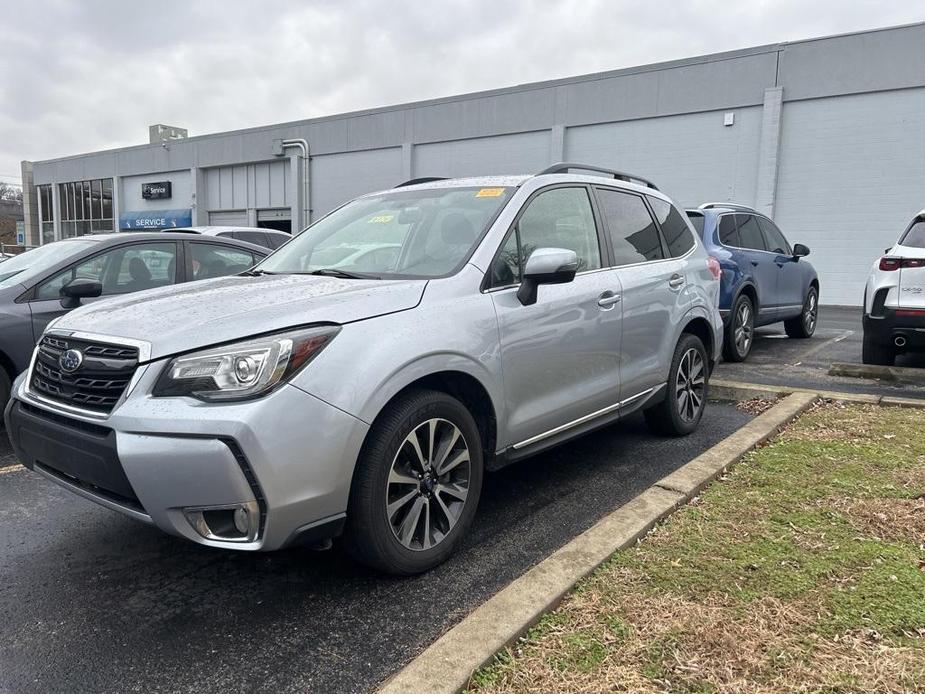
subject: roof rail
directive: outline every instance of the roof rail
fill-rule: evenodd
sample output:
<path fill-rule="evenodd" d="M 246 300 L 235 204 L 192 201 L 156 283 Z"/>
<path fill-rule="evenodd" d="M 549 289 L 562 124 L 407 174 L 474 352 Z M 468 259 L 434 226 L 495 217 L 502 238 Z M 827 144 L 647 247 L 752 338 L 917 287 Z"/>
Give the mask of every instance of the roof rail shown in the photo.
<path fill-rule="evenodd" d="M 658 190 L 657 186 L 650 181 L 639 176 L 607 168 L 584 164 L 564 162 L 559 162 L 539 172 L 537 176 L 541 175 L 567 173 L 572 169 L 576 169 L 606 174 L 611 176 L 615 179 L 630 182 L 640 183 L 654 190 Z"/>
<path fill-rule="evenodd" d="M 697 209 L 701 210 L 719 208 L 726 208 L 730 209 L 757 213 L 757 210 L 752 207 L 739 204 L 723 202 L 708 202 L 700 205 Z"/>
<path fill-rule="evenodd" d="M 411 179 L 394 186 L 397 188 L 438 181 L 447 180 L 447 177 L 420 177 L 418 178 Z"/>

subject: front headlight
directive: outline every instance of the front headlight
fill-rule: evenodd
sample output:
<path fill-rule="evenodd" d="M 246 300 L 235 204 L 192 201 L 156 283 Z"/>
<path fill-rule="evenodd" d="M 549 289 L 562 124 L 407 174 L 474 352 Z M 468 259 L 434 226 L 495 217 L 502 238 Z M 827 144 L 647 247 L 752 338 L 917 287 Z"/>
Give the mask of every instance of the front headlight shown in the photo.
<path fill-rule="evenodd" d="M 153 393 L 154 397 L 188 396 L 209 402 L 243 400 L 261 396 L 289 379 L 314 358 L 340 332 L 340 327 L 327 325 L 276 334 L 198 352 L 171 360 L 157 382 Z"/>

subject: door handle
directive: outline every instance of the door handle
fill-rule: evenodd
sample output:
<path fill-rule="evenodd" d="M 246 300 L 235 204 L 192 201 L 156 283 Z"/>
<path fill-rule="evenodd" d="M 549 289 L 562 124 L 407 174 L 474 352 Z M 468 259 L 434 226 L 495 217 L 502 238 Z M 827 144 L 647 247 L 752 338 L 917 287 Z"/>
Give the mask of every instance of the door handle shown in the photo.
<path fill-rule="evenodd" d="M 620 295 L 610 291 L 606 291 L 599 296 L 598 305 L 602 308 L 609 309 L 621 301 L 622 297 Z"/>
<path fill-rule="evenodd" d="M 680 288 L 685 283 L 685 279 L 682 275 L 678 274 L 674 274 L 668 281 L 669 287 L 673 289 Z"/>
<path fill-rule="evenodd" d="M 750 261 L 752 266 L 758 267 L 757 266 L 760 264 L 756 261 Z"/>

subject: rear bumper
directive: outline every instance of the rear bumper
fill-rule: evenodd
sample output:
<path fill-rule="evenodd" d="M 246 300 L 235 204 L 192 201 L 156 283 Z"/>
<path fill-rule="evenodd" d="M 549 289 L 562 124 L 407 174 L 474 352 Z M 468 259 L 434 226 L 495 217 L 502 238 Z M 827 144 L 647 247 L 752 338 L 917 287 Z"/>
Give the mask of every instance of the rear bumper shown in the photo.
<path fill-rule="evenodd" d="M 889 309 L 884 309 L 881 316 L 875 317 L 865 314 L 863 318 L 863 326 L 865 335 L 873 337 L 875 343 L 885 347 L 890 347 L 899 351 L 925 351 L 925 313 L 912 315 L 904 315 L 902 309 Z M 897 339 L 905 343 L 897 346 Z"/>

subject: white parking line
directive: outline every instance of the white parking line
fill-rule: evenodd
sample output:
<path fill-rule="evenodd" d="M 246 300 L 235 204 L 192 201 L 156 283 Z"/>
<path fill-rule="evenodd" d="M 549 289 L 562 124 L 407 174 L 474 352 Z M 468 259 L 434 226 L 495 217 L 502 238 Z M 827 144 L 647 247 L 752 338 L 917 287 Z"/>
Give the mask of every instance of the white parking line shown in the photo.
<path fill-rule="evenodd" d="M 851 336 L 855 332 L 852 330 L 846 330 L 841 332 L 838 336 L 828 339 L 800 354 L 798 361 L 787 364 L 789 366 L 795 366 L 800 364 L 808 358 L 823 350 L 827 347 L 843 340 Z"/>
<path fill-rule="evenodd" d="M 15 464 L 8 466 L 4 467 L 0 467 L 0 475 L 6 474 L 19 471 L 25 469 L 21 464 Z"/>

